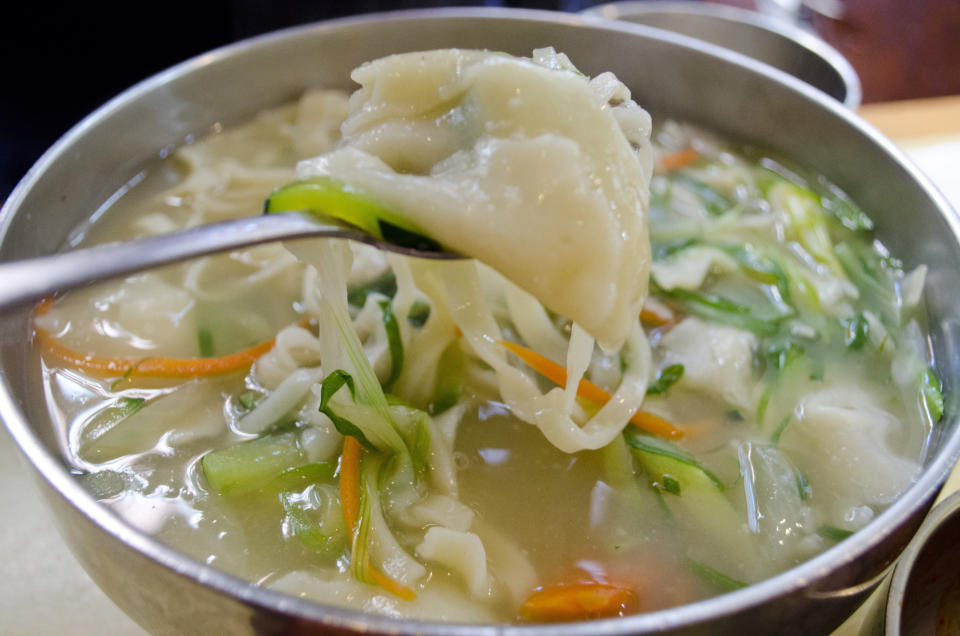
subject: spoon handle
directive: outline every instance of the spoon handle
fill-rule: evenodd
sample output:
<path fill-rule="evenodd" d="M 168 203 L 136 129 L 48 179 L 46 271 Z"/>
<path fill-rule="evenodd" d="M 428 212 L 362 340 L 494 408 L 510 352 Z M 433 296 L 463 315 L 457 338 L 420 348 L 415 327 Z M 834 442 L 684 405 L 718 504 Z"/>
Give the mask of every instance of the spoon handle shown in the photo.
<path fill-rule="evenodd" d="M 313 237 L 335 237 L 361 241 L 389 248 L 367 234 L 330 223 L 323 223 L 297 212 L 241 218 L 126 242 L 111 243 L 40 257 L 0 264 L 0 312 L 37 300 L 58 291 L 65 291 L 91 283 L 205 255 L 217 253 L 274 241 Z"/>

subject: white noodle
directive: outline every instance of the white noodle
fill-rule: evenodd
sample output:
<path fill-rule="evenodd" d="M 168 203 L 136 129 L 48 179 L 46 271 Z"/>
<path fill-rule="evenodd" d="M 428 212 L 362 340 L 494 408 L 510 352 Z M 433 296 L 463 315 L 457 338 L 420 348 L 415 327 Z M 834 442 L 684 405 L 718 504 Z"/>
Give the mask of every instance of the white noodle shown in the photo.
<path fill-rule="evenodd" d="M 246 416 L 238 420 L 235 426 L 238 431 L 245 434 L 259 434 L 278 421 L 297 406 L 309 392 L 312 386 L 323 379 L 323 372 L 319 367 L 310 369 L 299 369 L 290 374 L 284 381 Z"/>
<path fill-rule="evenodd" d="M 504 338 L 482 296 L 475 265 L 467 262 L 447 264 L 442 268 L 454 318 L 475 354 L 495 370 L 501 396 L 517 417 L 538 427 L 552 444 L 564 452 L 573 452 L 605 446 L 622 431 L 629 419 L 642 403 L 645 396 L 651 365 L 649 345 L 638 323 L 633 326 L 623 349 L 627 370 L 613 398 L 581 426 L 571 418 L 572 398 L 565 389 L 556 388 L 542 394 L 532 378 L 507 362 L 505 349 L 497 343 Z M 580 341 L 573 349 L 573 359 L 567 361 L 579 378 L 589 364 L 589 353 Z"/>

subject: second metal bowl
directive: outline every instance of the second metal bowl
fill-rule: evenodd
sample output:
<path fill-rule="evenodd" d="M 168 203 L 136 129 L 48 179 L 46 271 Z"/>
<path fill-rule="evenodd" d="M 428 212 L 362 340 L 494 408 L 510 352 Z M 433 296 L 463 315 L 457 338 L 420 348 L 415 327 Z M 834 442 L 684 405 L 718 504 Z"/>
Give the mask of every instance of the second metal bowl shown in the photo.
<path fill-rule="evenodd" d="M 848 61 L 835 49 L 815 35 L 786 21 L 743 9 L 703 2 L 665 0 L 659 1 L 628 0 L 591 7 L 584 13 L 663 29 L 702 40 L 748 56 L 792 75 L 819 89 L 852 109 L 860 105 L 862 94 L 858 76 Z"/>

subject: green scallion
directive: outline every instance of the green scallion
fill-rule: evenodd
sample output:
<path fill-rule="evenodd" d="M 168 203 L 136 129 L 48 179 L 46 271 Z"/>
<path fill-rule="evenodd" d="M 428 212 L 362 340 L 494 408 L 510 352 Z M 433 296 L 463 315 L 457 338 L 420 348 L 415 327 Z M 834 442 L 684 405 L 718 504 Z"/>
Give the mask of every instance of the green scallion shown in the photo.
<path fill-rule="evenodd" d="M 929 414 L 934 423 L 939 422 L 943 416 L 944 408 L 944 400 L 939 381 L 933 369 L 928 369 L 921 375 L 921 394 Z"/>
<path fill-rule="evenodd" d="M 197 333 L 197 337 L 199 356 L 205 358 L 214 357 L 214 344 L 213 333 L 207 328 L 200 328 Z"/>
<path fill-rule="evenodd" d="M 659 395 L 663 394 L 674 384 L 682 378 L 684 371 L 684 366 L 681 364 L 674 364 L 668 366 L 659 372 L 657 379 L 649 385 L 646 391 L 647 395 Z"/>
<path fill-rule="evenodd" d="M 383 300 L 378 303 L 382 312 L 383 322 L 387 339 L 391 362 L 391 368 L 390 373 L 387 379 L 383 384 L 384 391 L 389 391 L 400 375 L 403 367 L 404 347 L 399 328 L 399 324 L 393 311 L 391 301 L 389 300 Z"/>

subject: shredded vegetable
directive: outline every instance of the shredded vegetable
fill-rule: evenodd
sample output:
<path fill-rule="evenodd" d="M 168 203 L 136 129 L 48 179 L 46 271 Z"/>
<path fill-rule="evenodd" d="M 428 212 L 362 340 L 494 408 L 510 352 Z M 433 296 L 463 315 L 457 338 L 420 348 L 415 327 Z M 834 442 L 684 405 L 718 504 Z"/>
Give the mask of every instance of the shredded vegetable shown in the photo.
<path fill-rule="evenodd" d="M 260 357 L 274 347 L 274 339 L 269 340 L 242 351 L 216 358 L 194 358 L 182 359 L 161 357 L 129 358 L 115 358 L 77 352 L 63 344 L 52 334 L 35 324 L 34 329 L 35 340 L 44 352 L 61 363 L 94 375 L 105 377 L 115 376 L 136 377 L 170 377 L 187 378 L 227 374 L 247 369 Z M 49 311 L 53 302 L 50 298 L 39 303 L 35 311 L 36 316 L 44 315 Z"/>
<path fill-rule="evenodd" d="M 689 147 L 679 151 L 661 156 L 658 161 L 660 167 L 665 171 L 671 171 L 680 169 L 690 165 L 697 161 L 700 157 L 700 153 L 692 147 Z"/>
<path fill-rule="evenodd" d="M 383 385 L 383 391 L 390 391 L 402 372 L 403 366 L 404 349 L 399 327 L 396 317 L 393 312 L 392 305 L 389 300 L 385 300 L 378 303 L 383 315 L 383 321 L 388 343 L 388 348 L 390 355 L 391 362 L 390 373 Z"/>
<path fill-rule="evenodd" d="M 567 584 L 559 584 L 540 588 L 529 597 L 520 610 L 520 619 L 529 622 L 561 622 L 578 621 L 627 615 L 638 611 L 638 599 L 635 591 L 629 588 L 599 582 L 578 582 Z"/>
<path fill-rule="evenodd" d="M 359 470 L 362 451 L 362 447 L 355 437 L 346 436 L 344 442 L 340 463 L 339 487 L 341 503 L 343 511 L 344 521 L 351 537 L 354 533 L 359 509 L 360 491 L 360 474 Z"/>
<path fill-rule="evenodd" d="M 500 344 L 509 350 L 526 363 L 552 382 L 560 386 L 565 386 L 567 377 L 565 368 L 550 360 L 518 344 L 500 340 Z M 669 439 L 678 439 L 684 436 L 683 431 L 664 419 L 651 413 L 639 411 L 633 415 L 630 421 L 634 426 Z M 581 379 L 577 389 L 578 395 L 587 400 L 602 405 L 609 401 L 612 396 L 607 392 L 586 379 Z"/>

